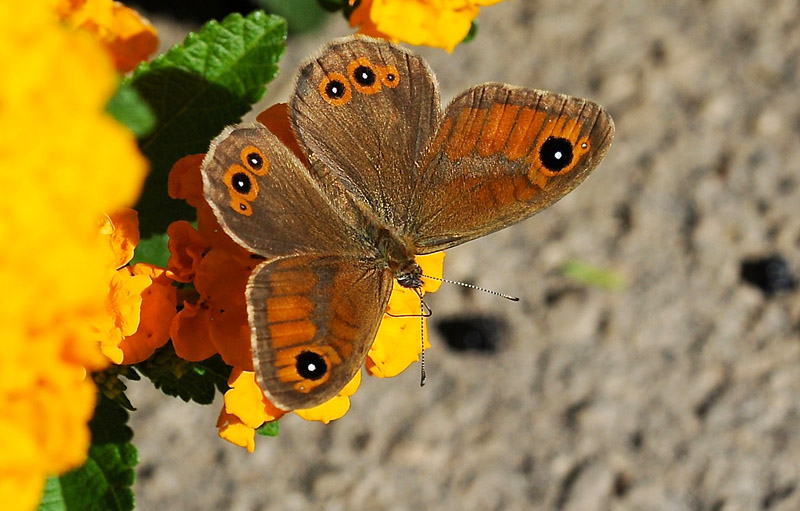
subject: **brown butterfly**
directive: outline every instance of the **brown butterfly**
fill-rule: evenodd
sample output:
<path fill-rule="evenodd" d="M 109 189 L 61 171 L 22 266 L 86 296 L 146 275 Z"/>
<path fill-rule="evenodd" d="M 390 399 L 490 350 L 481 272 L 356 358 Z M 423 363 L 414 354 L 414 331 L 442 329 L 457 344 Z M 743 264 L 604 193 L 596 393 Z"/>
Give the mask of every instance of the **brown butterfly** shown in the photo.
<path fill-rule="evenodd" d="M 394 280 L 406 288 L 421 288 L 422 272 L 414 256 L 440 251 L 507 227 L 553 204 L 579 184 L 599 164 L 613 139 L 614 125 L 608 113 L 595 103 L 569 96 L 497 83 L 482 84 L 460 93 L 442 113 L 436 80 L 424 59 L 396 45 L 380 40 L 356 36 L 330 42 L 301 68 L 289 107 L 291 125 L 309 164 L 309 168 L 261 124 L 228 127 L 212 143 L 203 165 L 204 193 L 226 233 L 244 248 L 267 259 L 253 271 L 246 290 L 254 366 L 260 386 L 274 405 L 287 410 L 313 407 L 335 396 L 362 367 L 384 313 Z"/>

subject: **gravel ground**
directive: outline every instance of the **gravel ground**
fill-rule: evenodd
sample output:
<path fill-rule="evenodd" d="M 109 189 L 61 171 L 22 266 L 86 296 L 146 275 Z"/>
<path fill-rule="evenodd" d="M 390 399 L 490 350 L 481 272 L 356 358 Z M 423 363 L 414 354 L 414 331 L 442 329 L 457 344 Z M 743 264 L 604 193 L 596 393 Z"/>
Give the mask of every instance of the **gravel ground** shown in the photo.
<path fill-rule="evenodd" d="M 472 84 L 493 80 L 589 97 L 605 106 L 614 117 L 618 135 L 603 164 L 584 184 L 551 209 L 519 225 L 449 251 L 445 276 L 521 296 L 519 304 L 447 286 L 429 299 L 437 321 L 488 314 L 507 326 L 498 330 L 496 350 L 453 351 L 435 330 L 427 357 L 428 385 L 420 390 L 416 369 L 390 381 L 366 378 L 345 418 L 326 426 L 286 416 L 278 439 L 260 438 L 254 455 L 220 440 L 214 427 L 221 400 L 206 408 L 162 396 L 145 381 L 132 386 L 131 399 L 139 409 L 131 418 L 142 459 L 135 488 L 139 509 L 312 510 L 640 510 L 681 511 L 798 510 L 800 504 L 800 294 L 795 290 L 774 293 L 745 282 L 743 264 L 779 254 L 791 274 L 800 274 L 800 5 L 795 0 L 603 1 L 513 0 L 482 10 L 478 39 L 450 54 L 429 48 L 422 51 L 439 77 L 445 101 Z M 297 63 L 328 38 L 349 33 L 343 21 L 334 18 L 322 31 L 290 41 L 281 76 L 270 89 L 265 104 L 287 100 Z M 619 272 L 629 283 L 621 291 L 582 285 L 558 271 L 570 259 Z M 184 29 L 166 23 L 162 31 L 167 40 Z"/>

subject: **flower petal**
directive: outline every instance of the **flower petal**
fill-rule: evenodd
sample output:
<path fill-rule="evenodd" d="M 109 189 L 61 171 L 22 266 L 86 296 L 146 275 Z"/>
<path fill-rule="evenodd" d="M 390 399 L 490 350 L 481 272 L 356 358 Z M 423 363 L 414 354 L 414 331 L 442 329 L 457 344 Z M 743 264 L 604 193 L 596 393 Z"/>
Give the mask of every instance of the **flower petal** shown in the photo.
<path fill-rule="evenodd" d="M 209 334 L 209 318 L 205 306 L 185 303 L 183 309 L 174 317 L 170 327 L 170 335 L 176 354 L 181 358 L 188 361 L 202 361 L 217 353 L 216 347 L 211 341 Z"/>
<path fill-rule="evenodd" d="M 401 373 L 414 362 L 418 361 L 423 342 L 426 350 L 431 347 L 428 341 L 427 320 L 424 318 L 400 318 L 384 315 L 375 340 L 368 353 L 366 368 L 370 375 L 378 377 L 394 377 Z"/>
<path fill-rule="evenodd" d="M 442 283 L 443 273 L 443 267 L 445 256 L 445 252 L 441 251 L 430 254 L 418 256 L 415 259 L 422 269 L 423 273 L 423 292 L 437 292 Z M 431 277 L 433 278 L 425 278 L 425 276 Z"/>
<path fill-rule="evenodd" d="M 195 208 L 201 203 L 205 202 L 203 191 L 203 187 L 202 178 L 200 170 L 205 154 L 194 154 L 179 159 L 173 166 L 170 171 L 168 178 L 168 193 L 171 198 L 176 199 L 182 199 Z"/>
<path fill-rule="evenodd" d="M 229 365 L 244 368 L 252 368 L 252 358 L 250 342 L 251 333 L 248 321 L 245 297 L 245 290 L 250 274 L 260 261 L 249 258 L 243 259 L 226 251 L 213 249 L 203 258 L 198 267 L 194 283 L 206 307 L 209 318 L 209 336 L 225 362 Z"/>
<path fill-rule="evenodd" d="M 327 424 L 333 420 L 343 417 L 349 409 L 350 405 L 350 401 L 349 397 L 353 395 L 361 383 L 361 372 L 359 371 L 349 383 L 344 387 L 340 393 L 324 403 L 315 407 L 307 409 L 294 410 L 295 414 L 308 421 L 319 421 Z"/>
<path fill-rule="evenodd" d="M 255 429 L 246 425 L 235 415 L 227 413 L 224 408 L 220 412 L 217 424 L 219 429 L 218 433 L 221 438 L 238 446 L 246 448 L 248 452 L 253 453 L 255 449 Z"/>
<path fill-rule="evenodd" d="M 139 241 L 140 236 L 139 231 L 138 212 L 129 208 L 123 208 L 109 215 L 107 220 L 110 233 L 110 243 L 114 258 L 113 266 L 115 269 L 123 266 L 129 262 L 133 257 L 135 248 Z"/>
<path fill-rule="evenodd" d="M 133 266 L 133 275 L 144 275 L 151 279 L 151 284 L 141 293 L 142 301 L 139 325 L 137 330 L 134 334 L 124 338 L 118 347 L 124 352 L 123 364 L 130 364 L 137 363 L 145 360 L 158 348 L 164 345 L 169 339 L 169 331 L 172 320 L 176 314 L 176 290 L 167 276 L 165 270 L 149 264 L 140 263 Z"/>
<path fill-rule="evenodd" d="M 260 387 L 255 380 L 255 373 L 251 371 L 244 371 L 236 367 L 229 378 L 230 389 L 225 393 L 224 400 L 226 412 L 237 416 L 244 424 L 254 429 L 260 427 L 263 423 L 275 420 L 283 416 L 285 412 L 275 407 L 266 399 Z"/>
<path fill-rule="evenodd" d="M 169 277 L 178 282 L 188 283 L 192 281 L 198 266 L 208 248 L 208 243 L 205 237 L 200 233 L 188 222 L 182 220 L 173 222 L 167 227 L 167 234 L 169 238 L 168 245 L 170 256 L 167 265 L 167 273 Z"/>

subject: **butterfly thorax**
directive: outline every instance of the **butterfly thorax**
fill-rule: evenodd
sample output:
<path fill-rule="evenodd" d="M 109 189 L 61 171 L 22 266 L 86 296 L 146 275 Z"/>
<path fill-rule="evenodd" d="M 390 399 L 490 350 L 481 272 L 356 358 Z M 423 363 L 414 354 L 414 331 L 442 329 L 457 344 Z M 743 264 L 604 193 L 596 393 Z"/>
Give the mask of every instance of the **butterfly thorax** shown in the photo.
<path fill-rule="evenodd" d="M 390 228 L 384 226 L 377 222 L 370 222 L 368 227 L 365 231 L 370 242 L 375 248 L 377 258 L 385 263 L 401 286 L 408 288 L 420 288 L 422 284 L 422 270 L 415 260 L 415 252 L 413 242 L 407 237 Z"/>

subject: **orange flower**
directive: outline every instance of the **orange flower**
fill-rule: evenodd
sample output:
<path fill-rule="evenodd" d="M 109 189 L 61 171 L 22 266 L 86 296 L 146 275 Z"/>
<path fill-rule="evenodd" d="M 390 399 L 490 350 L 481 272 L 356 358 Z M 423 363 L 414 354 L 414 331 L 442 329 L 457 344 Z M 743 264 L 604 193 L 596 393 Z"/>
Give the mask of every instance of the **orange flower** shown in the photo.
<path fill-rule="evenodd" d="M 106 306 L 108 313 L 95 327 L 102 352 L 113 362 L 130 364 L 143 361 L 169 339 L 169 326 L 176 309 L 176 293 L 171 281 L 165 274 L 165 270 L 146 263 L 140 263 L 133 266 L 126 266 L 133 256 L 135 247 L 139 240 L 137 211 L 130 209 L 123 209 L 107 217 L 100 232 L 108 237 L 113 258 L 109 271 L 110 286 Z"/>
<path fill-rule="evenodd" d="M 54 0 L 57 13 L 72 26 L 84 29 L 105 45 L 112 58 L 118 71 L 125 72 L 132 70 L 141 62 L 150 56 L 158 48 L 158 37 L 155 29 L 149 22 L 135 11 L 118 2 L 110 0 Z"/>
<path fill-rule="evenodd" d="M 220 437 L 253 451 L 255 430 L 264 423 L 280 418 L 284 413 L 269 402 L 257 384 L 253 370 L 249 328 L 246 311 L 245 290 L 249 275 L 262 259 L 253 257 L 225 234 L 202 194 L 201 166 L 203 155 L 191 155 L 180 160 L 174 165 L 169 178 L 170 197 L 184 199 L 198 210 L 198 229 L 185 222 L 175 222 L 168 229 L 171 256 L 166 273 L 177 282 L 193 282 L 196 292 L 184 300 L 184 307 L 172 321 L 171 333 L 176 353 L 187 360 L 200 361 L 218 352 L 227 364 L 234 368 L 218 423 Z M 421 344 L 419 318 L 394 318 L 386 316 L 367 361 L 367 371 L 378 376 L 393 376 L 400 373 L 418 358 Z M 293 411 L 301 418 L 327 423 L 343 416 L 350 407 L 350 398 L 360 385 L 361 377 L 360 372 L 337 396 L 317 407 Z M 289 126 L 287 106 L 279 103 L 259 115 L 258 119 L 303 160 L 307 161 Z M 399 288 L 390 301 L 389 308 L 393 314 L 419 314 L 419 298 L 414 291 Z M 417 258 L 427 275 L 440 276 L 444 254 L 435 254 Z M 440 283 L 432 280 L 424 285 L 424 291 L 435 291 Z"/>

